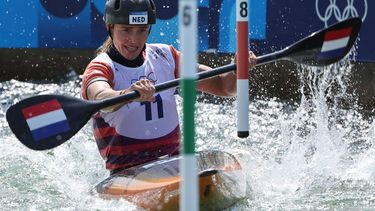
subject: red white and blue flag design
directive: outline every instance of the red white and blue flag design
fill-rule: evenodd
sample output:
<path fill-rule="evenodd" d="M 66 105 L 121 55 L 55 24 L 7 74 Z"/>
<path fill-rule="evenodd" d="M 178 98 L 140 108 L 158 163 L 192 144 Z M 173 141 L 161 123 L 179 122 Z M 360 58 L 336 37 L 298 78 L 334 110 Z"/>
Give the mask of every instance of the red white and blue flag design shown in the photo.
<path fill-rule="evenodd" d="M 352 30 L 352 29 L 353 28 L 350 27 L 346 28 L 332 31 L 326 32 L 324 38 L 324 42 L 322 46 L 321 52 L 319 56 L 319 60 L 320 59 L 326 60 L 341 57 L 345 50 L 349 41 Z"/>
<path fill-rule="evenodd" d="M 33 137 L 35 141 L 38 141 L 52 136 L 60 133 L 65 132 L 70 130 L 67 118 L 60 104 L 57 100 L 52 100 L 35 105 L 22 109 L 22 112 L 29 127 Z"/>

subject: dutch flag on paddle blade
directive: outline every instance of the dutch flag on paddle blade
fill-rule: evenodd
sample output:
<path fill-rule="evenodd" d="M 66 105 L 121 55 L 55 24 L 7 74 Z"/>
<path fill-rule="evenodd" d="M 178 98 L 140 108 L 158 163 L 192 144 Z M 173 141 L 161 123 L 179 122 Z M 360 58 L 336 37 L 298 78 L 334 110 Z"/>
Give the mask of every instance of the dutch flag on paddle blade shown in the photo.
<path fill-rule="evenodd" d="M 46 102 L 35 105 L 22 109 L 22 112 L 29 127 L 35 141 L 38 141 L 52 136 L 60 133 L 65 132 L 70 130 L 68 122 L 65 114 L 61 107 L 60 103 L 56 100 L 51 100 Z"/>
<path fill-rule="evenodd" d="M 351 26 L 350 28 L 346 28 L 327 32 L 324 37 L 324 41 L 319 58 L 319 59 L 326 60 L 341 57 L 345 50 L 349 41 L 352 30 Z"/>

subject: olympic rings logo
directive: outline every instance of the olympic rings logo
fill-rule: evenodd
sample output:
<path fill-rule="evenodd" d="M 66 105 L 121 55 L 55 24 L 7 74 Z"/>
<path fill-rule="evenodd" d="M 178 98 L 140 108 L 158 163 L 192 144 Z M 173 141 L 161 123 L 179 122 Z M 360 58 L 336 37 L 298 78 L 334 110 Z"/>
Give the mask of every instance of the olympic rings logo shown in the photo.
<path fill-rule="evenodd" d="M 343 11 L 341 11 L 339 6 L 336 4 L 336 0 L 329 0 L 330 2 L 323 14 L 320 13 L 319 4 L 319 0 L 316 0 L 316 11 L 319 18 L 321 20 L 324 22 L 326 27 L 328 26 L 328 22 L 332 17 L 333 16 L 337 21 L 341 21 L 351 17 L 355 17 L 360 16 L 358 11 L 354 5 L 354 0 L 347 0 L 347 4 L 343 9 Z M 367 4 L 367 0 L 363 0 L 364 4 L 364 9 L 362 17 L 362 22 L 364 21 L 367 15 L 368 6 Z"/>

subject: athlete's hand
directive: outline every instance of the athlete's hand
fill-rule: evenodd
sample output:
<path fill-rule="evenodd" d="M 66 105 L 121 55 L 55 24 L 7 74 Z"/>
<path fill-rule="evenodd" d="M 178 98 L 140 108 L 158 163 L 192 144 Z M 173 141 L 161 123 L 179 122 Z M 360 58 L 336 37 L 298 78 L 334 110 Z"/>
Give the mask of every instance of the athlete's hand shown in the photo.
<path fill-rule="evenodd" d="M 134 100 L 139 102 L 148 101 L 153 102 L 155 99 L 154 95 L 155 93 L 155 87 L 151 81 L 147 79 L 142 79 L 132 84 L 127 90 L 128 92 L 134 90 L 139 92 L 140 96 L 138 99 Z"/>
<path fill-rule="evenodd" d="M 251 69 L 255 67 L 256 65 L 256 55 L 251 51 L 249 51 L 249 58 L 248 56 L 249 68 Z"/>
<path fill-rule="evenodd" d="M 248 54 L 248 58 L 249 68 L 250 69 L 254 68 L 256 65 L 256 56 L 253 52 L 249 50 Z M 233 63 L 236 63 L 237 59 L 237 54 L 236 54 L 233 60 Z"/>

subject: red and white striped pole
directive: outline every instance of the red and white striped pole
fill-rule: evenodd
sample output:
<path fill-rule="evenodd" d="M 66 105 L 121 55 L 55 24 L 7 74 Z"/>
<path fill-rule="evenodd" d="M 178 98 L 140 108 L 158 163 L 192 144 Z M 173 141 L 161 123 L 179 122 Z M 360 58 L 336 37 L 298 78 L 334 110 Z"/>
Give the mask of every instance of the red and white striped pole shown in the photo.
<path fill-rule="evenodd" d="M 241 138 L 245 138 L 249 136 L 249 115 L 248 111 L 249 103 L 249 75 L 248 70 L 249 66 L 248 59 L 248 16 L 249 12 L 248 7 L 248 0 L 236 0 L 236 17 L 237 39 L 237 58 L 236 62 L 237 66 L 237 135 Z"/>

